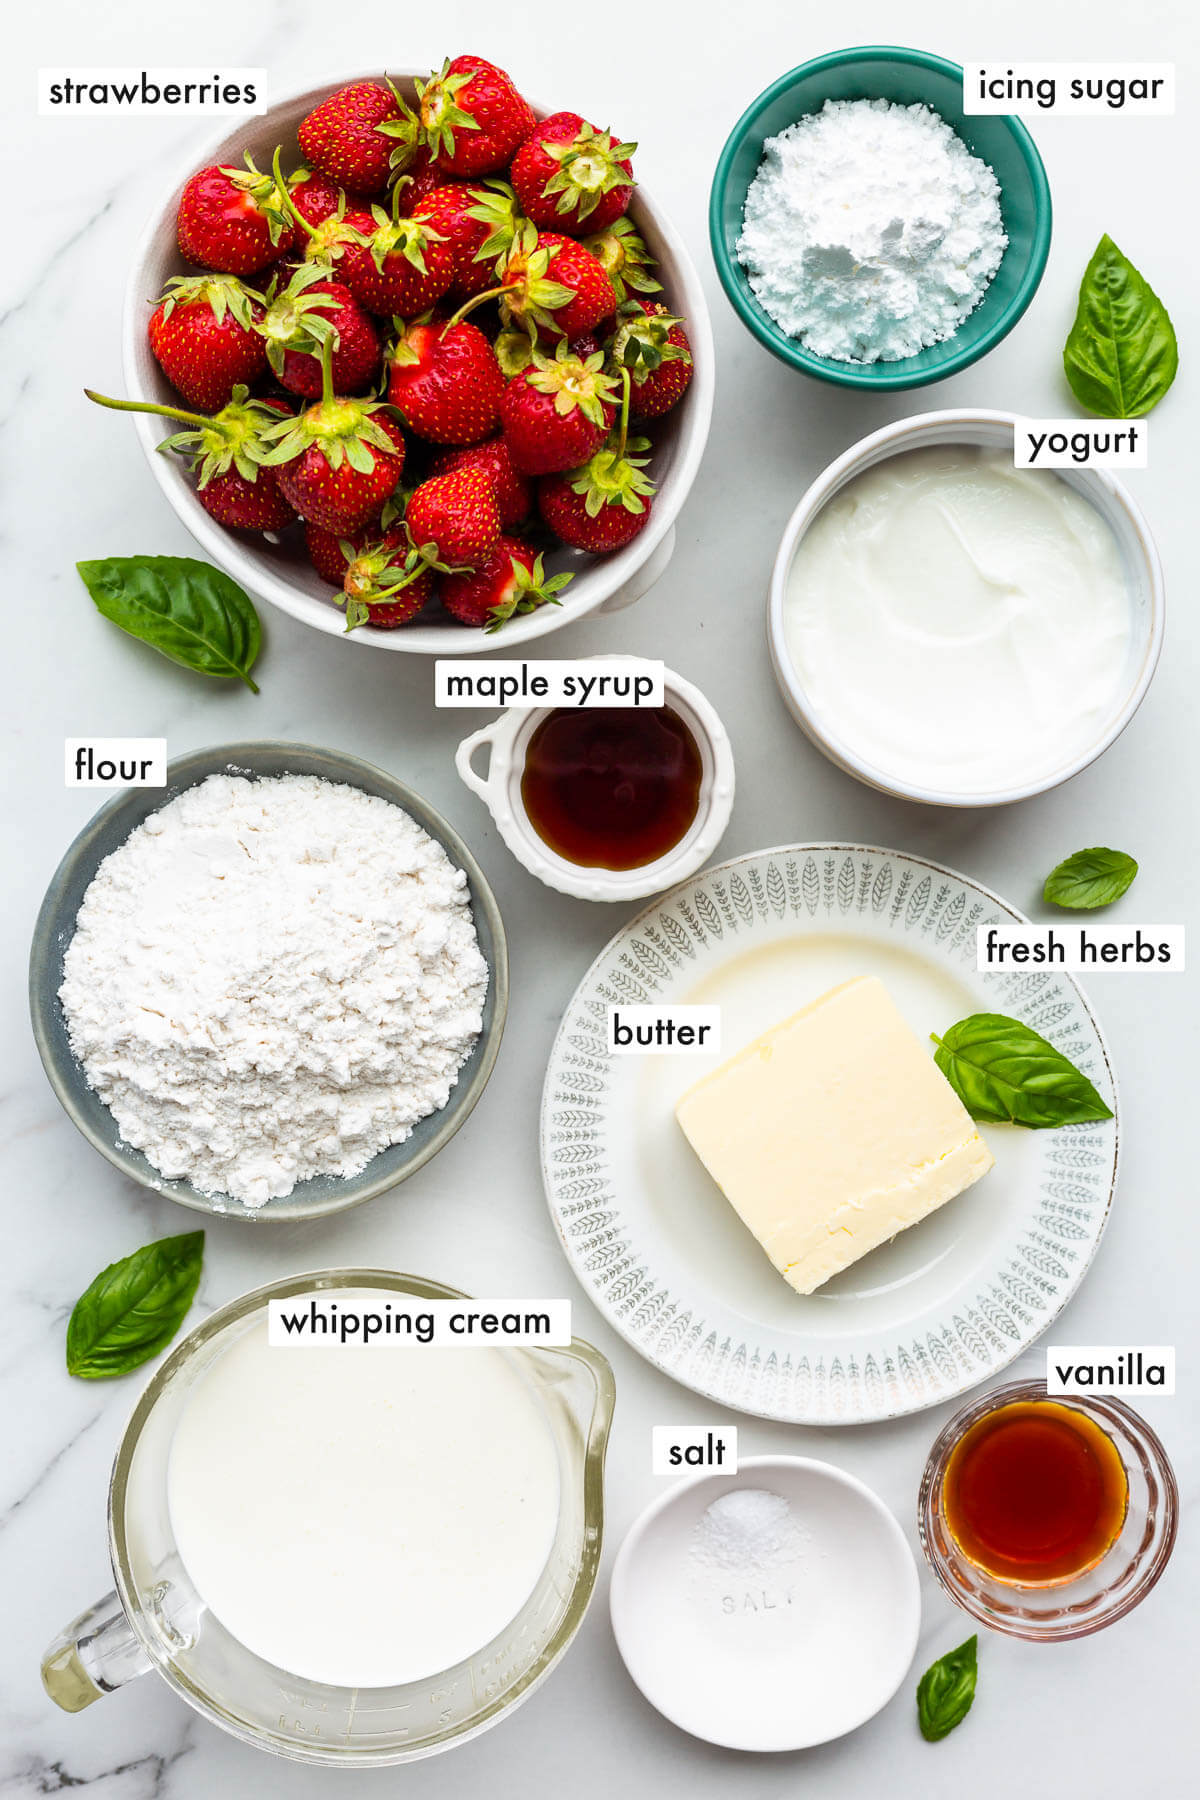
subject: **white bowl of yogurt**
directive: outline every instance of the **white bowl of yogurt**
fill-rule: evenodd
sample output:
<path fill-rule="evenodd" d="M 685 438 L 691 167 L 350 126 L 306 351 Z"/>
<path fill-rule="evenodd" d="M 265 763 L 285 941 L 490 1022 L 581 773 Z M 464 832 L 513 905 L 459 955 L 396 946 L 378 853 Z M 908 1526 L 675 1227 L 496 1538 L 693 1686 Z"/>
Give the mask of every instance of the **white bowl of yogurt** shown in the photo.
<path fill-rule="evenodd" d="M 1049 790 L 1086 768 L 1118 738 L 1144 698 L 1161 652 L 1165 605 L 1161 564 L 1148 524 L 1124 485 L 1103 469 L 1019 470 L 1013 466 L 1014 414 L 974 409 L 938 411 L 892 423 L 858 442 L 827 468 L 800 501 L 783 535 L 769 587 L 768 640 L 776 677 L 789 708 L 807 735 L 836 766 L 881 791 L 926 804 L 971 807 L 1006 804 Z"/>

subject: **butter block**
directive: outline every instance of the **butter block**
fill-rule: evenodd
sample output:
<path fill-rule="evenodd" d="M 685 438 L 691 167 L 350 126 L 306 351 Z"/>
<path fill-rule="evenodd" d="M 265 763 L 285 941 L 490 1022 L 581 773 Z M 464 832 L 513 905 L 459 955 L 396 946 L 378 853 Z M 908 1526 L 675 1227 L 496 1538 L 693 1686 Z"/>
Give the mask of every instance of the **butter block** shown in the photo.
<path fill-rule="evenodd" d="M 809 1294 L 863 1256 L 962 1193 L 993 1166 L 994 1159 L 958 1097 L 876 977 L 862 977 L 843 983 L 768 1031 L 686 1091 L 676 1108 L 677 1121 L 716 1183 L 782 1275 L 800 1294 Z"/>

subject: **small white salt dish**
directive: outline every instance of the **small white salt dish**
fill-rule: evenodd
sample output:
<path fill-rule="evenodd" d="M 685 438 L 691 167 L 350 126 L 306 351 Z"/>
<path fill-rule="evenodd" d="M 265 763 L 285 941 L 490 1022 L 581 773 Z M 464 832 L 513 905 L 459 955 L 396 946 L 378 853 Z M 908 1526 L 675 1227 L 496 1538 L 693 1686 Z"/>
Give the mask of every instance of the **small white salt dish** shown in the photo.
<path fill-rule="evenodd" d="M 898 1521 L 872 1490 L 832 1464 L 802 1457 L 766 1455 L 741 1459 L 737 1476 L 710 1472 L 682 1481 L 653 1502 L 634 1522 L 616 1558 L 610 1588 L 611 1619 L 618 1648 L 633 1682 L 660 1713 L 690 1735 L 727 1748 L 752 1752 L 796 1751 L 838 1738 L 866 1723 L 893 1697 L 911 1668 L 920 1630 L 920 1590 L 915 1560 Z M 789 1540 L 781 1546 L 778 1533 L 764 1538 L 766 1555 L 741 1566 L 727 1529 L 707 1536 L 718 1555 L 704 1554 L 705 1516 L 715 1500 L 745 1490 L 760 1490 L 789 1503 Z"/>
<path fill-rule="evenodd" d="M 456 767 L 462 781 L 487 805 L 508 848 L 526 870 L 556 891 L 587 900 L 617 902 L 644 898 L 671 888 L 696 872 L 715 853 L 730 819 L 735 791 L 734 759 L 730 740 L 713 706 L 696 687 L 668 668 L 664 675 L 664 704 L 676 712 L 693 736 L 701 757 L 701 783 L 696 815 L 685 835 L 663 856 L 636 868 L 621 870 L 581 866 L 556 853 L 534 828 L 523 803 L 521 785 L 528 745 L 539 724 L 556 708 L 510 709 L 463 740 L 456 751 Z M 491 750 L 486 774 L 478 773 L 473 759 L 485 745 Z"/>
<path fill-rule="evenodd" d="M 1095 741 L 1082 753 L 1039 777 L 984 791 L 936 789 L 872 763 L 839 728 L 839 721 L 816 707 L 787 646 L 786 603 L 789 577 L 800 543 L 822 509 L 857 476 L 890 457 L 916 449 L 957 444 L 1011 450 L 1018 420 L 1012 412 L 974 408 L 930 412 L 895 421 L 863 438 L 834 460 L 801 497 L 784 531 L 769 585 L 767 632 L 772 666 L 784 701 L 807 737 L 836 767 L 886 794 L 927 805 L 966 808 L 1006 805 L 1055 788 L 1085 769 L 1115 742 L 1138 710 L 1156 670 L 1164 636 L 1165 598 L 1162 567 L 1154 539 L 1143 513 L 1124 484 L 1104 468 L 1058 468 L 1054 472 L 1093 506 L 1115 534 L 1129 586 L 1133 629 L 1124 693 Z"/>

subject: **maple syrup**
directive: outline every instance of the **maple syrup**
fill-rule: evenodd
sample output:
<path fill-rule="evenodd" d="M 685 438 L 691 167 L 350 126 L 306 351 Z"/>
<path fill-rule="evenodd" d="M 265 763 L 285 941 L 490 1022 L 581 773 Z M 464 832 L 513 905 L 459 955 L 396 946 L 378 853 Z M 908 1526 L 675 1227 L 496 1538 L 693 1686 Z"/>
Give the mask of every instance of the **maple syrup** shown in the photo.
<path fill-rule="evenodd" d="M 1128 1506 L 1128 1481 L 1122 1458 L 1108 1435 L 1081 1410 L 1051 1401 L 1015 1401 L 984 1416 L 967 1429 L 949 1455 L 942 1483 L 942 1507 L 946 1524 L 963 1555 L 985 1573 L 1018 1587 L 1053 1586 L 1073 1580 L 1096 1565 L 1120 1535 Z"/>
<path fill-rule="evenodd" d="M 702 773 L 701 751 L 683 719 L 672 708 L 611 708 L 553 709 L 534 730 L 526 750 L 520 793 L 529 821 L 548 847 L 575 865 L 619 871 L 640 868 L 664 856 L 685 837 L 698 813 Z"/>

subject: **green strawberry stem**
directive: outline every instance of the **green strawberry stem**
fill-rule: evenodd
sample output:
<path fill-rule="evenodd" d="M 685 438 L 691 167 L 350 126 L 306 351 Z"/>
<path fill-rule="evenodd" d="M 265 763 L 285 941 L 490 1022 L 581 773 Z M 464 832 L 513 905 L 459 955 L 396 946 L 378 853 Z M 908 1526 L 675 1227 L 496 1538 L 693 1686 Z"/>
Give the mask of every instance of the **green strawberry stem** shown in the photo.
<path fill-rule="evenodd" d="M 316 237 L 317 229 L 304 216 L 294 204 L 289 189 L 282 173 L 281 162 L 281 146 L 277 146 L 272 157 L 272 169 L 275 182 L 285 210 L 294 223 L 301 227 L 310 239 Z"/>
<path fill-rule="evenodd" d="M 335 399 L 332 372 L 333 334 L 324 336 L 320 349 L 322 376 L 322 407 L 328 409 L 332 407 Z"/>
<path fill-rule="evenodd" d="M 622 397 L 618 444 L 616 454 L 618 460 L 624 459 L 628 433 L 631 393 L 631 377 L 627 366 L 621 365 Z"/>
<path fill-rule="evenodd" d="M 204 415 L 157 403 L 134 402 L 116 399 L 85 388 L 83 393 L 92 401 L 105 407 L 116 410 L 159 415 L 206 429 L 213 421 Z"/>
<path fill-rule="evenodd" d="M 504 283 L 470 298 L 447 322 L 441 334 L 443 338 L 448 331 L 466 318 L 473 311 L 486 302 L 503 296 L 507 290 Z"/>

